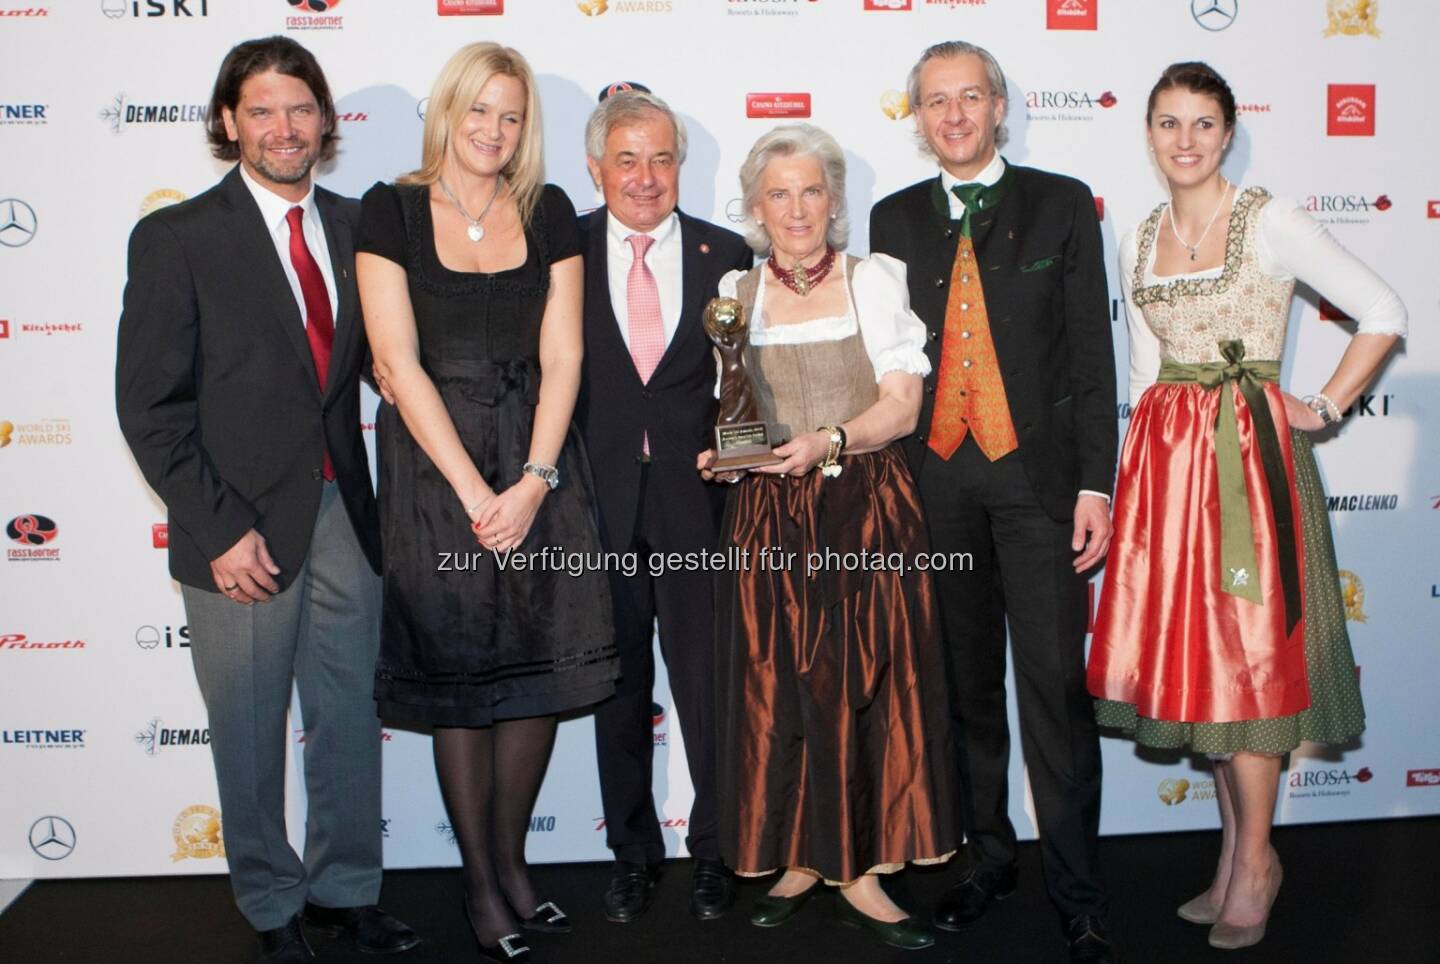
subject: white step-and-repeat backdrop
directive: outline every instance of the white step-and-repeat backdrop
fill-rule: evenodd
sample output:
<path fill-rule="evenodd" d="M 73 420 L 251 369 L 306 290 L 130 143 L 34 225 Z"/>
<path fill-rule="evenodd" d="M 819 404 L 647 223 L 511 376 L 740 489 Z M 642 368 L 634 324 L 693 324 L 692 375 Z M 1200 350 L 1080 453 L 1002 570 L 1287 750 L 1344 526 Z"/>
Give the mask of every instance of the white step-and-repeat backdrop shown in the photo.
<path fill-rule="evenodd" d="M 869 204 L 934 170 L 916 151 L 903 81 L 922 47 L 962 38 L 989 47 L 1009 73 L 1010 161 L 1065 172 L 1089 182 L 1100 201 L 1113 296 L 1117 240 L 1164 196 L 1142 137 L 1145 97 L 1162 68 L 1176 59 L 1206 59 L 1231 80 L 1242 110 L 1227 169 L 1232 179 L 1298 198 L 1398 289 L 1412 314 L 1410 343 L 1319 452 L 1329 491 L 1351 630 L 1370 718 L 1363 740 L 1343 754 L 1307 747 L 1294 755 L 1279 794 L 1282 823 L 1440 813 L 1440 448 L 1440 352 L 1435 343 L 1440 194 L 1433 115 L 1440 12 L 1416 0 L 392 0 L 0 0 L 0 525 L 0 878 L 223 872 L 223 841 L 203 706 L 193 678 L 182 601 L 165 568 L 163 509 L 135 469 L 112 414 L 114 346 L 129 230 L 144 213 L 208 189 L 224 172 L 208 155 L 202 130 L 213 78 L 226 49 L 240 40 L 283 32 L 312 48 L 327 71 L 341 111 L 342 153 L 322 182 L 352 196 L 418 161 L 424 98 L 441 64 L 461 43 L 492 38 L 522 49 L 540 78 L 549 175 L 585 210 L 598 202 L 583 165 L 582 126 L 600 88 L 616 80 L 642 81 L 686 118 L 692 147 L 682 178 L 683 208 L 726 225 L 739 219 L 737 169 L 756 136 L 788 118 L 805 118 L 830 130 L 847 150 L 855 252 L 864 253 Z M 1106 740 L 1103 831 L 1121 833 L 1211 827 L 1217 823 L 1210 773 L 1188 758 L 1143 756 L 1127 741 Z M 566 722 L 531 825 L 534 860 L 606 859 L 590 721 Z M 396 867 L 457 863 L 424 734 L 385 729 L 385 859 Z M 1313 292 L 1296 301 L 1285 383 L 1301 393 L 1321 388 L 1351 330 Z M 663 675 L 655 696 L 656 787 L 671 852 L 679 852 L 692 793 Z M 1124 431 L 1124 308 L 1112 302 Z M 1035 835 L 1024 792 L 1014 794 L 1014 817 L 1023 836 Z M 291 817 L 303 812 L 303 792 L 291 769 Z"/>

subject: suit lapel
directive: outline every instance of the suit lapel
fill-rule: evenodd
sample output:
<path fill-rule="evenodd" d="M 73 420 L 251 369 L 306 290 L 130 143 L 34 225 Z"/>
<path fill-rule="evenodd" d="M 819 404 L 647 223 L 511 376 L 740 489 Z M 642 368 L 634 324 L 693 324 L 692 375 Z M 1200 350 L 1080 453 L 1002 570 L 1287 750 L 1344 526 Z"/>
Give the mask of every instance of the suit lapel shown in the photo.
<path fill-rule="evenodd" d="M 1017 255 L 1028 229 L 1027 200 L 1007 164 L 1006 175 L 1009 180 L 1003 198 L 984 218 L 972 219 L 972 239 L 975 245 L 977 262 L 982 266 L 980 280 L 984 291 L 992 338 L 1003 373 L 1006 361 L 1014 357 L 1016 329 L 1010 318 L 1010 284 L 1024 284 L 1024 275 L 1017 275 L 1013 269 L 1017 266 Z"/>
<path fill-rule="evenodd" d="M 238 165 L 222 181 L 222 195 L 232 210 L 233 224 L 231 233 L 238 255 L 237 264 L 246 266 L 255 275 L 248 284 L 256 294 L 270 323 L 277 326 L 291 344 L 317 391 L 319 391 L 312 354 L 305 332 L 303 320 L 268 229 L 264 222 L 258 206 L 241 178 Z"/>
<path fill-rule="evenodd" d="M 677 327 L 650 380 L 655 381 L 675 356 L 683 350 L 683 343 L 688 341 L 698 333 L 702 309 L 701 301 L 706 289 L 703 280 L 709 254 L 709 250 L 701 251 L 701 240 L 696 226 L 691 219 L 677 210 L 681 240 L 682 277 L 681 306 Z"/>
<path fill-rule="evenodd" d="M 585 304 L 592 337 L 602 342 L 608 342 L 610 350 L 626 361 L 621 367 L 638 381 L 638 375 L 619 328 L 619 323 L 612 303 L 608 269 L 608 214 L 606 208 L 602 207 L 590 214 L 588 250 L 586 254 L 586 281 Z"/>
<path fill-rule="evenodd" d="M 358 309 L 358 293 L 353 272 L 354 256 L 353 238 L 348 220 L 340 215 L 335 205 L 335 197 L 328 192 L 317 188 L 316 201 L 322 219 L 336 290 L 335 330 L 330 363 L 330 374 L 327 378 L 326 397 L 333 393 L 341 379 L 333 376 L 338 372 L 346 371 L 355 347 L 360 341 L 359 330 L 363 320 Z"/>

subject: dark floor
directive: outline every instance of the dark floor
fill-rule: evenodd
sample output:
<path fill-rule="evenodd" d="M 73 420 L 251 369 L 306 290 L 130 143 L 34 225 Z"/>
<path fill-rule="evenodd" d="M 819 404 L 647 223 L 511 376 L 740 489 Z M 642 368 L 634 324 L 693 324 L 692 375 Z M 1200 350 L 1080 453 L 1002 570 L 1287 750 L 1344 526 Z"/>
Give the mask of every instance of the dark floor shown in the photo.
<path fill-rule="evenodd" d="M 1265 942 L 1253 949 L 1226 954 L 1207 947 L 1205 928 L 1180 921 L 1172 909 L 1205 887 L 1218 835 L 1209 833 L 1104 838 L 1100 850 L 1113 900 L 1112 921 L 1125 962 L 1153 962 L 1433 962 L 1440 961 L 1440 817 L 1280 828 L 1274 838 L 1287 872 Z M 890 950 L 863 933 L 831 922 L 828 899 L 813 901 L 795 920 L 780 929 L 762 930 L 747 924 L 748 905 L 767 884 L 746 881 L 736 908 L 721 921 L 700 925 L 687 914 L 689 863 L 670 863 L 654 904 L 642 921 L 626 926 L 608 924 L 599 910 L 609 866 L 601 864 L 542 865 L 534 869 L 538 885 L 570 914 L 576 925 L 573 934 L 533 936 L 534 962 L 706 964 L 710 962 L 1061 962 L 1065 957 L 1055 915 L 1044 896 L 1036 846 L 1021 846 L 1021 890 L 965 935 L 941 934 L 936 948 L 918 953 Z M 231 902 L 227 881 L 222 876 L 37 882 L 0 917 L 0 962 L 240 962 L 254 959 L 255 939 Z M 459 880 L 454 870 L 395 871 L 387 875 L 383 905 L 423 934 L 424 944 L 395 963 L 473 961 L 476 955 L 461 914 Z M 902 906 L 921 911 L 935 901 L 954 873 L 934 867 L 887 878 L 887 886 Z M 320 961 L 368 960 L 341 943 L 315 940 Z"/>

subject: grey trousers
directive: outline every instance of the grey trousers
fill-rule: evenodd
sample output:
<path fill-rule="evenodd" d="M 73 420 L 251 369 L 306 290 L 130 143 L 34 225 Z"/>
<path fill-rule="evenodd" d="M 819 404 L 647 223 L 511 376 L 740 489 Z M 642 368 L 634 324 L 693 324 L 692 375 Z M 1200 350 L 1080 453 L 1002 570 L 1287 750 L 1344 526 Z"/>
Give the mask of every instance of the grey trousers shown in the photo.
<path fill-rule="evenodd" d="M 381 885 L 381 733 L 372 692 L 379 633 L 380 578 L 369 568 L 335 484 L 326 483 L 308 556 L 290 586 L 268 602 L 244 606 L 215 592 L 182 586 L 195 671 L 208 713 L 232 888 L 240 911 L 257 931 L 281 927 L 309 901 L 328 908 L 375 904 Z M 304 768 L 308 810 L 303 860 L 288 844 L 284 800 L 287 717 L 293 679 L 298 690 L 305 729 Z"/>

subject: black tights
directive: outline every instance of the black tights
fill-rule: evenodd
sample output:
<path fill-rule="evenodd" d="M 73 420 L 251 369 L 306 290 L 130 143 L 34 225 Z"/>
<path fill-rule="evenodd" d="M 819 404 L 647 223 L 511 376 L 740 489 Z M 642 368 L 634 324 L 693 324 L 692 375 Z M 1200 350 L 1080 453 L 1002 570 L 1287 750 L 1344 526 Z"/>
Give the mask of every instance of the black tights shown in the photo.
<path fill-rule="evenodd" d="M 531 916 L 540 902 L 530 880 L 525 859 L 525 845 L 533 808 L 548 764 L 556 732 L 556 716 L 501 721 L 484 728 L 437 727 L 434 732 L 434 756 L 442 794 L 461 855 L 467 907 L 479 940 L 493 946 L 501 937 L 519 931 L 517 915 Z"/>

